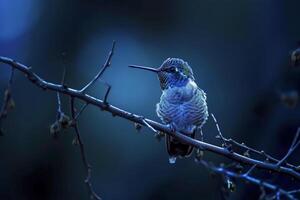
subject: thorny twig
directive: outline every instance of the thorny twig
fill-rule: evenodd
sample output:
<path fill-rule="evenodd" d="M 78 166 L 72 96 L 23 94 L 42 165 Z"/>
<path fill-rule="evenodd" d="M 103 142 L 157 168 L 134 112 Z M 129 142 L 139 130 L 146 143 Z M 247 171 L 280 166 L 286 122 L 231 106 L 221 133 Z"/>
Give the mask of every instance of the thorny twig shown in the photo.
<path fill-rule="evenodd" d="M 3 119 L 6 118 L 9 111 L 10 110 L 14 108 L 14 102 L 12 98 L 11 89 L 13 81 L 14 74 L 15 68 L 12 67 L 11 70 L 11 72 L 7 87 L 4 93 L 4 98 L 2 106 L 0 112 L 0 135 L 3 135 L 3 132 L 1 128 L 1 124 Z"/>
<path fill-rule="evenodd" d="M 68 116 L 64 114 L 64 113 L 62 110 L 62 106 L 60 94 L 59 92 L 56 92 L 57 100 L 57 111 L 56 120 L 50 127 L 50 131 L 51 135 L 55 138 L 57 137 L 59 132 L 60 132 L 62 128 L 68 128 L 71 124 L 71 122 Z M 64 86 L 65 82 L 65 77 L 66 71 L 64 67 L 63 77 L 62 75 L 61 85 Z"/>
<path fill-rule="evenodd" d="M 280 189 L 276 186 L 254 178 L 249 175 L 255 168 L 260 168 L 282 174 L 288 175 L 299 181 L 300 181 L 300 174 L 295 166 L 284 162 L 296 148 L 298 146 L 298 142 L 294 142 L 292 146 L 284 158 L 280 161 L 261 151 L 256 150 L 247 146 L 243 143 L 239 143 L 234 140 L 225 138 L 222 134 L 215 118 L 213 117 L 217 125 L 219 136 L 223 142 L 224 145 L 221 147 L 191 138 L 185 135 L 181 132 L 176 132 L 166 125 L 164 125 L 146 118 L 121 109 L 110 104 L 108 104 L 107 99 L 111 87 L 109 84 L 105 83 L 108 87 L 103 101 L 85 93 L 88 88 L 96 82 L 110 65 L 114 49 L 115 42 L 113 42 L 112 48 L 105 63 L 95 77 L 86 85 L 82 89 L 78 90 L 65 86 L 64 81 L 64 77 L 61 84 L 56 84 L 48 82 L 41 78 L 31 70 L 31 68 L 19 63 L 18 63 L 11 59 L 3 57 L 0 57 L 0 62 L 10 65 L 12 68 L 21 72 L 34 84 L 44 90 L 49 90 L 57 92 L 58 106 L 58 112 L 63 113 L 61 109 L 60 96 L 59 94 L 63 94 L 70 97 L 71 110 L 72 116 L 72 123 L 67 125 L 74 127 L 77 141 L 80 147 L 81 155 L 84 165 L 87 171 L 85 182 L 92 198 L 101 199 L 94 191 L 90 182 L 91 174 L 91 168 L 86 158 L 86 152 L 85 152 L 78 126 L 78 118 L 89 104 L 100 108 L 104 111 L 109 112 L 114 116 L 118 116 L 138 124 L 146 126 L 156 133 L 162 132 L 176 138 L 182 142 L 193 146 L 204 151 L 209 151 L 223 156 L 242 164 L 247 164 L 253 166 L 244 174 L 239 174 L 225 170 L 224 172 L 224 168 L 212 167 L 212 169 L 223 172 L 229 176 L 238 177 L 245 179 L 249 182 L 262 186 L 271 189 L 276 187 L 277 191 L 276 196 L 280 198 L 281 194 L 291 199 L 294 198 L 292 194 L 298 193 L 299 190 L 293 190 L 289 192 L 285 190 Z M 252 152 L 262 155 L 274 163 L 267 162 L 266 160 L 259 160 L 234 152 L 227 143 L 233 144 Z M 76 114 L 74 103 L 75 99 L 83 101 L 85 103 Z"/>
<path fill-rule="evenodd" d="M 198 161 L 198 162 L 210 170 L 211 170 L 216 173 L 233 178 L 238 178 L 245 181 L 245 182 L 249 182 L 255 185 L 259 186 L 262 191 L 263 196 L 266 196 L 266 189 L 270 190 L 271 191 L 276 194 L 272 197 L 267 199 L 274 199 L 274 197 L 279 198 L 279 200 L 281 195 L 284 196 L 289 199 L 296 200 L 297 198 L 292 194 L 299 193 L 300 191 L 300 190 L 295 190 L 289 191 L 282 189 L 277 186 L 267 182 L 254 177 L 250 175 L 250 174 L 256 166 L 254 165 L 245 173 L 240 174 L 229 170 L 224 167 L 220 167 L 214 166 L 214 165 L 203 160 Z"/>
<path fill-rule="evenodd" d="M 272 158 L 272 162 L 273 160 L 275 162 L 277 167 L 281 167 L 284 162 L 287 166 L 291 166 L 291 164 L 286 163 L 287 158 L 292 154 L 299 145 L 300 143 L 299 137 L 300 135 L 300 128 L 298 128 L 293 140 L 293 141 L 288 151 L 284 157 L 280 160 L 275 159 L 271 157 L 264 153 L 263 154 L 259 153 L 258 154 L 265 156 L 267 155 L 267 158 Z M 222 145 L 226 147 L 228 147 L 228 143 L 230 143 L 230 145 L 235 145 L 239 147 L 241 147 L 247 150 L 247 154 L 250 151 L 256 153 L 258 151 L 251 148 L 250 148 L 243 143 L 239 143 L 234 140 L 230 139 L 228 139 L 223 136 L 218 123 L 214 115 L 212 113 L 211 115 L 215 123 L 218 133 L 217 138 L 221 139 L 222 141 Z M 300 193 L 300 189 L 298 189 L 290 191 L 286 191 L 277 187 L 278 186 L 272 185 L 275 187 L 265 187 L 267 186 L 263 184 L 262 183 L 261 188 L 266 188 L 271 189 L 276 193 L 269 198 L 267 199 L 280 199 L 281 195 L 283 195 L 290 199 L 298 199 L 293 196 L 289 196 L 292 194 Z M 244 177 L 249 175 L 257 165 L 253 165 L 249 170 L 249 171 L 242 175 Z M 241 175 L 237 176 L 231 172 L 229 173 L 225 173 L 233 177 L 237 177 L 241 178 Z M 251 182 L 255 183 L 257 181 L 253 182 L 253 179 L 254 178 L 249 179 L 252 180 Z M 220 170 L 217 170 L 219 173 L 224 171 Z M 294 170 L 295 169 L 299 167 L 293 166 Z"/>
<path fill-rule="evenodd" d="M 92 184 L 90 180 L 91 178 L 91 173 L 92 171 L 91 166 L 88 161 L 87 158 L 87 157 L 80 133 L 78 125 L 78 121 L 75 118 L 76 114 L 74 102 L 74 98 L 72 96 L 70 101 L 71 107 L 71 114 L 73 122 L 73 127 L 75 131 L 76 135 L 76 139 L 78 143 L 80 150 L 82 161 L 87 172 L 86 178 L 85 179 L 85 183 L 88 189 L 90 195 L 90 199 L 94 199 L 101 200 L 101 199 L 94 190 L 92 186 Z"/>
<path fill-rule="evenodd" d="M 83 141 L 82 140 L 80 132 L 78 125 L 78 119 L 79 117 L 89 104 L 86 101 L 84 104 L 78 112 L 76 114 L 75 102 L 73 101 L 75 101 L 74 97 L 71 97 L 70 103 L 71 109 L 72 123 L 72 127 L 74 128 L 76 136 L 76 144 L 78 144 L 79 145 L 82 161 L 87 172 L 86 178 L 85 179 L 85 183 L 88 189 L 90 195 L 90 199 L 94 199 L 101 200 L 100 196 L 95 192 L 92 186 L 91 179 L 91 173 L 92 171 L 91 166 L 88 161 Z M 98 80 L 105 71 L 110 64 L 111 60 L 114 50 L 115 45 L 115 41 L 114 40 L 111 50 L 105 63 L 101 69 L 95 77 L 85 86 L 79 92 L 83 93 L 93 84 Z M 61 108 L 61 101 L 60 97 L 59 92 L 57 92 L 58 108 L 58 114 L 59 116 L 64 115 Z M 105 102 L 107 101 L 107 97 L 111 88 L 105 81 L 105 83 L 108 87 L 104 98 Z M 64 69 L 63 77 L 62 80 L 61 84 L 64 88 L 65 86 L 65 78 L 66 70 Z"/>
<path fill-rule="evenodd" d="M 0 57 L 0 62 L 5 63 L 11 66 L 25 74 L 29 80 L 37 86 L 45 90 L 47 89 L 61 93 L 71 97 L 76 98 L 82 101 L 100 108 L 101 110 L 112 113 L 113 116 L 118 116 L 122 118 L 126 119 L 135 123 L 144 124 L 143 120 L 140 116 L 121 109 L 110 104 L 106 104 L 101 100 L 87 94 L 83 94 L 78 90 L 68 87 L 62 87 L 62 85 L 58 84 L 51 83 L 44 80 L 34 73 L 26 66 L 16 62 L 8 58 Z M 298 180 L 300 180 L 300 173 L 288 166 L 282 166 L 278 167 L 274 164 L 263 161 L 253 159 L 237 153 L 228 151 L 228 149 L 204 142 L 193 139 L 179 132 L 174 132 L 166 125 L 145 118 L 144 120 L 149 124 L 155 129 L 170 135 L 176 138 L 185 143 L 204 150 L 212 152 L 221 155 L 230 159 L 241 163 L 253 165 L 257 164 L 257 167 L 276 172 L 289 175 L 293 177 Z"/>
<path fill-rule="evenodd" d="M 300 128 L 298 128 L 292 143 L 287 153 L 277 164 L 278 167 L 282 165 L 287 159 L 294 151 L 299 145 L 300 143 L 299 136 L 300 132 Z"/>
<path fill-rule="evenodd" d="M 141 117 L 144 124 L 145 125 L 151 130 L 155 133 L 157 134 L 159 132 L 154 128 L 146 121 L 144 117 Z"/>
<path fill-rule="evenodd" d="M 11 103 L 12 103 L 11 89 L 13 81 L 14 73 L 15 69 L 13 68 L 11 68 L 11 70 L 10 79 L 9 79 L 7 87 L 4 95 L 4 99 L 0 113 L 0 121 L 7 116 L 8 111 L 12 108 L 11 105 L 12 107 Z"/>
<path fill-rule="evenodd" d="M 77 113 L 75 117 L 74 116 L 74 120 L 77 120 L 82 113 L 86 108 L 88 105 L 88 103 L 84 103 L 84 104 Z"/>
<path fill-rule="evenodd" d="M 56 92 L 57 96 L 57 120 L 59 120 L 63 115 L 64 117 L 64 114 L 62 110 L 62 106 L 60 94 L 59 92 Z M 61 81 L 61 85 L 64 86 L 65 84 L 66 69 L 64 66 L 63 73 Z"/>
<path fill-rule="evenodd" d="M 293 170 L 298 171 L 300 168 L 300 166 L 297 166 L 286 162 L 286 160 L 294 150 L 298 147 L 300 142 L 299 140 L 300 132 L 299 127 L 294 138 L 295 144 L 293 142 L 288 152 L 285 157 L 284 157 L 280 160 L 275 158 L 264 151 L 260 151 L 255 149 L 248 146 L 244 143 L 240 143 L 235 140 L 231 138 L 225 138 L 220 130 L 219 124 L 218 123 L 214 115 L 212 113 L 211 115 L 215 123 L 218 133 L 217 137 L 216 138 L 221 140 L 222 144 L 222 146 L 229 147 L 231 148 L 233 144 L 234 145 L 240 148 L 245 150 L 244 155 L 245 156 L 249 157 L 250 155 L 248 154 L 253 153 L 262 156 L 265 160 L 267 162 L 272 162 L 278 166 L 276 167 L 282 166 L 282 164 L 284 164 L 289 168 Z"/>
<path fill-rule="evenodd" d="M 112 47 L 110 52 L 109 53 L 109 54 L 106 61 L 100 70 L 93 79 L 80 90 L 80 92 L 84 93 L 87 89 L 97 81 L 108 67 L 110 66 L 112 57 L 114 53 L 115 43 L 115 41 L 113 41 Z"/>

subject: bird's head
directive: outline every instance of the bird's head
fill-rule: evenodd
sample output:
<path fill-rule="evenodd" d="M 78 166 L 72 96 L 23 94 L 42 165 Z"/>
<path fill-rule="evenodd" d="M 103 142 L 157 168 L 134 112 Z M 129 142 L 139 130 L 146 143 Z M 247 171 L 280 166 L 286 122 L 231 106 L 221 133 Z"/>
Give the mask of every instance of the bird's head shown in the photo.
<path fill-rule="evenodd" d="M 161 88 L 162 90 L 166 89 L 170 87 L 181 87 L 186 85 L 189 80 L 190 79 L 194 81 L 193 71 L 192 70 L 188 63 L 178 58 L 167 58 L 162 64 L 159 68 L 143 67 L 145 66 L 130 65 L 129 67 L 142 69 L 154 72 L 157 74 L 159 79 Z"/>

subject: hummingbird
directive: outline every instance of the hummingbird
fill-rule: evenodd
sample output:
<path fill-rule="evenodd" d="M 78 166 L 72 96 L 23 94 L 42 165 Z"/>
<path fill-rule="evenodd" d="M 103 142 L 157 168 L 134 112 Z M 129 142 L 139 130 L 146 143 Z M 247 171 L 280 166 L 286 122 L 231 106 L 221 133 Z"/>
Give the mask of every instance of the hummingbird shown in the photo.
<path fill-rule="evenodd" d="M 156 104 L 156 112 L 158 116 L 162 121 L 162 122 L 170 127 L 172 131 L 178 131 L 192 138 L 195 138 L 196 132 L 201 129 L 208 117 L 208 108 L 206 100 L 207 99 L 206 94 L 203 90 L 199 88 L 195 81 L 194 75 L 192 69 L 187 62 L 179 58 L 169 58 L 164 61 L 160 67 L 156 68 L 134 65 L 130 65 L 129 67 L 141 69 L 153 72 L 157 74 L 162 94 L 160 98 L 160 102 Z M 181 158 L 190 156 L 193 150 L 193 147 L 187 144 L 181 142 L 172 136 L 166 135 L 166 145 L 169 156 L 169 163 L 175 164 L 177 156 Z"/>

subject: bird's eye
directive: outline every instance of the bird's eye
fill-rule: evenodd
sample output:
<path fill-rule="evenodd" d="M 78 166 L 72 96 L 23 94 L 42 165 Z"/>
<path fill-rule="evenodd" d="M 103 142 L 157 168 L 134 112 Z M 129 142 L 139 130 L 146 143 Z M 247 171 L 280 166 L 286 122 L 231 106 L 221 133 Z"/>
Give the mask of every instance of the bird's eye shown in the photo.
<path fill-rule="evenodd" d="M 176 67 L 170 67 L 168 71 L 173 73 L 176 72 L 177 72 L 177 71 Z"/>

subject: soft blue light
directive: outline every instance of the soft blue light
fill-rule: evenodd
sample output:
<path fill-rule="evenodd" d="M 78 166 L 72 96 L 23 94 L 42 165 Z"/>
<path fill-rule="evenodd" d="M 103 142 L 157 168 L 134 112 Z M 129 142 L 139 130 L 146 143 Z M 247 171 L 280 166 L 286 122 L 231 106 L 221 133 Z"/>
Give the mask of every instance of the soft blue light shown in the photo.
<path fill-rule="evenodd" d="M 102 79 L 108 82 L 113 86 L 110 95 L 110 100 L 117 105 L 123 107 L 129 107 L 133 105 L 134 108 L 144 111 L 145 107 L 145 102 L 150 103 L 146 106 L 150 107 L 155 115 L 155 105 L 159 100 L 159 96 L 160 92 L 159 83 L 155 74 L 148 73 L 140 70 L 137 70 L 127 67 L 131 64 L 153 64 L 151 56 L 146 54 L 145 49 L 139 41 L 135 39 L 135 36 L 123 32 L 119 31 L 107 31 L 106 36 L 104 36 L 93 34 L 87 40 L 81 48 L 78 56 L 77 65 L 79 74 L 82 76 L 82 79 L 87 80 L 91 79 L 103 64 L 111 47 L 111 43 L 115 39 L 117 43 L 110 68 L 106 70 Z M 105 90 L 103 84 L 99 83 L 90 91 L 94 94 L 98 95 L 99 97 L 103 96 Z"/>
<path fill-rule="evenodd" d="M 37 0 L 1 0 L 0 3 L 0 28 L 1 26 L 0 35 L 0 40 L 8 40 L 13 39 L 19 36 L 30 29 L 38 17 L 38 5 L 39 5 Z"/>

